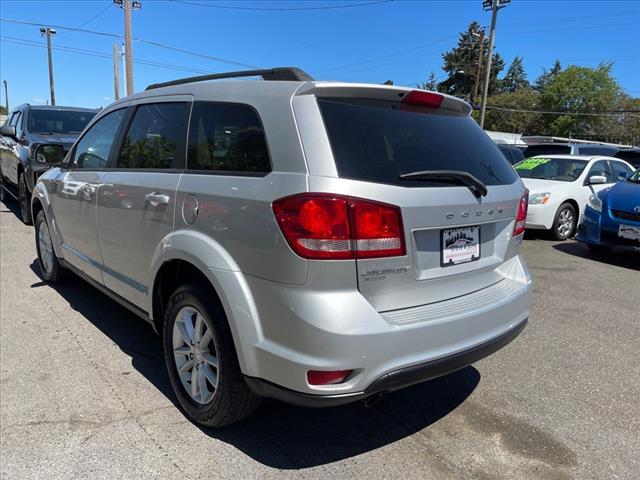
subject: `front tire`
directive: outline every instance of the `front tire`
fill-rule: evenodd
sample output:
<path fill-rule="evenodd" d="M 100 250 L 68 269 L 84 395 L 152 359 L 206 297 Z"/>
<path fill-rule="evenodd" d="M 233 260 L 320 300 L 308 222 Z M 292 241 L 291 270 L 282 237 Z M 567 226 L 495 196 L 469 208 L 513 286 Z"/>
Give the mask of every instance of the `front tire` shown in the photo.
<path fill-rule="evenodd" d="M 197 423 L 209 427 L 220 427 L 237 422 L 254 412 L 260 403 L 260 399 L 250 391 L 241 373 L 230 329 L 223 309 L 219 302 L 212 299 L 212 293 L 197 285 L 188 284 L 178 288 L 171 296 L 167 307 L 163 325 L 163 350 L 170 380 L 180 405 L 188 417 Z"/>
<path fill-rule="evenodd" d="M 36 216 L 35 231 L 36 246 L 39 264 L 43 278 L 46 282 L 54 284 L 60 282 L 64 276 L 65 271 L 64 267 L 60 264 L 58 259 L 55 254 L 50 233 L 44 212 L 41 209 Z"/>
<path fill-rule="evenodd" d="M 2 173 L 0 170 L 0 201 L 4 203 L 5 201 L 6 203 L 7 195 L 4 186 L 4 178 Z"/>
<path fill-rule="evenodd" d="M 18 184 L 19 192 L 19 201 L 21 214 L 21 218 L 24 224 L 28 225 L 32 225 L 33 223 L 32 215 L 30 205 L 30 195 L 27 188 L 26 183 L 25 176 L 22 172 L 19 177 L 19 186 Z"/>
<path fill-rule="evenodd" d="M 553 235 L 556 240 L 563 241 L 571 237 L 575 232 L 577 223 L 576 220 L 576 212 L 574 207 L 569 203 L 563 203 L 559 208 L 554 219 L 552 230 L 551 229 Z"/>

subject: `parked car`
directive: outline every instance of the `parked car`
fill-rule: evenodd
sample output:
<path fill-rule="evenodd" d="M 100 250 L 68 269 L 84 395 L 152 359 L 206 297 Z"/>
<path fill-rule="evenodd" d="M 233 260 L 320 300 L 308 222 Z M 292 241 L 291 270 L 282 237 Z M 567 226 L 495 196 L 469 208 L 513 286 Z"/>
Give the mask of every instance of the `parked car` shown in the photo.
<path fill-rule="evenodd" d="M 496 147 L 471 118 L 467 102 L 442 94 L 391 86 L 317 82 L 298 69 L 283 68 L 191 78 L 157 85 L 112 104 L 94 119 L 60 165 L 41 176 L 33 197 L 37 252 L 44 279 L 56 283 L 68 268 L 148 321 L 161 333 L 167 370 L 179 404 L 194 422 L 217 427 L 242 419 L 257 407 L 260 397 L 271 397 L 299 405 L 330 406 L 361 400 L 372 403 L 382 394 L 454 371 L 498 350 L 516 337 L 527 323 L 533 285 L 520 251 L 527 208 L 527 191 Z M 203 82 L 209 79 L 261 75 L 265 81 Z M 91 195 L 75 195 L 79 185 Z"/>
<path fill-rule="evenodd" d="M 591 155 L 614 156 L 618 151 L 617 147 L 592 143 L 540 143 L 536 144 L 530 144 L 524 149 L 523 153 L 525 158 L 537 156 L 543 156 L 564 154 L 575 155 Z"/>
<path fill-rule="evenodd" d="M 601 191 L 590 196 L 579 225 L 576 240 L 583 242 L 592 248 L 607 250 L 612 248 L 623 249 L 640 252 L 640 168 L 632 176 L 610 188 Z"/>
<path fill-rule="evenodd" d="M 22 219 L 25 224 L 32 224 L 30 198 L 38 176 L 51 167 L 35 157 L 35 151 L 38 145 L 55 143 L 61 145 L 63 151 L 68 150 L 89 121 L 94 117 L 98 110 L 72 107 L 52 106 L 39 106 L 24 104 L 13 110 L 0 130 L 1 135 L 0 140 L 0 197 L 3 201 L 7 194 L 19 200 Z"/>
<path fill-rule="evenodd" d="M 498 149 L 502 152 L 505 157 L 509 162 L 509 163 L 513 165 L 521 161 L 525 158 L 523 152 L 520 148 L 502 144 L 497 144 Z"/>
<path fill-rule="evenodd" d="M 618 158 L 622 159 L 628 162 L 636 168 L 640 168 L 640 147 L 630 147 L 628 148 L 621 148 L 614 156 Z"/>
<path fill-rule="evenodd" d="M 574 234 L 578 221 L 590 195 L 630 176 L 634 170 L 630 164 L 617 158 L 597 156 L 557 155 L 549 155 L 525 159 L 514 167 L 529 190 L 529 207 L 525 228 L 549 230 L 557 240 L 565 240 Z"/>

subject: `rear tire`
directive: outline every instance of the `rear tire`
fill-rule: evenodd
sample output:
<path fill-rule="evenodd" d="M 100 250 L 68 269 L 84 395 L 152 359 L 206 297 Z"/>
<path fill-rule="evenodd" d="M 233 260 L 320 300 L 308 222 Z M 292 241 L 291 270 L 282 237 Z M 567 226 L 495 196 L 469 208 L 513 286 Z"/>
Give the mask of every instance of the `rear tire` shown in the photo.
<path fill-rule="evenodd" d="M 66 270 L 60 263 L 55 253 L 50 233 L 44 212 L 41 209 L 36 216 L 35 229 L 35 236 L 38 261 L 41 271 L 43 279 L 47 282 L 53 284 L 59 283 L 64 277 Z"/>
<path fill-rule="evenodd" d="M 559 208 L 555 216 L 551 232 L 556 240 L 563 241 L 571 237 L 575 232 L 577 224 L 576 219 L 576 211 L 572 204 L 568 203 L 563 203 Z"/>
<path fill-rule="evenodd" d="M 211 292 L 198 285 L 188 284 L 177 288 L 171 296 L 166 309 L 162 331 L 164 355 L 170 380 L 180 405 L 188 417 L 197 423 L 209 427 L 222 427 L 239 421 L 248 416 L 256 410 L 261 401 L 248 387 L 241 373 L 231 333 L 224 310 L 218 301 L 213 299 Z"/>
<path fill-rule="evenodd" d="M 33 223 L 32 215 L 30 205 L 30 196 L 26 184 L 25 176 L 22 172 L 19 177 L 19 200 L 22 222 L 27 225 L 32 225 Z"/>

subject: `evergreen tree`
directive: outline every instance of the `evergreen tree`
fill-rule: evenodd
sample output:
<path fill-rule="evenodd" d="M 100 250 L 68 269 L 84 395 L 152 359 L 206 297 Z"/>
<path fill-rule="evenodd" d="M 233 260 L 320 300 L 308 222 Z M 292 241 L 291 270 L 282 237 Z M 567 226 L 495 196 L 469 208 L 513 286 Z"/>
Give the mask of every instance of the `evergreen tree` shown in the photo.
<path fill-rule="evenodd" d="M 438 84 L 435 73 L 431 72 L 426 82 L 422 82 L 416 85 L 417 87 L 425 90 L 436 91 L 438 90 Z"/>
<path fill-rule="evenodd" d="M 534 88 L 538 91 L 542 91 L 553 77 L 562 71 L 562 68 L 559 60 L 556 60 L 553 66 L 550 70 L 543 68 L 543 72 L 541 76 L 536 80 Z"/>
<path fill-rule="evenodd" d="M 516 56 L 514 59 L 501 83 L 500 91 L 508 93 L 512 93 L 520 89 L 531 87 L 526 77 L 523 64 L 523 58 Z"/>
<path fill-rule="evenodd" d="M 475 21 L 469 24 L 467 31 L 461 32 L 457 46 L 442 55 L 444 64 L 442 68 L 449 77 L 438 85 L 438 90 L 459 97 L 469 97 L 473 91 L 478 65 L 480 40 L 473 34 L 479 31 L 480 25 Z M 496 92 L 499 82 L 497 77 L 504 67 L 504 61 L 498 53 L 493 53 L 490 77 L 489 94 Z M 489 40 L 485 37 L 483 49 L 486 56 Z M 479 93 L 482 89 L 482 78 L 479 87 Z M 483 65 L 487 58 L 482 58 Z"/>

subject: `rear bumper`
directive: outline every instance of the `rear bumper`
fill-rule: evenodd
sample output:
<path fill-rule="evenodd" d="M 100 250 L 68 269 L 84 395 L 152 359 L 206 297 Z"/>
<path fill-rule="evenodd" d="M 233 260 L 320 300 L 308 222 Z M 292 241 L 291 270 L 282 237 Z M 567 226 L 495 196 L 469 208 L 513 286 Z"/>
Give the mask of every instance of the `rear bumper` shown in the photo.
<path fill-rule="evenodd" d="M 503 279 L 478 291 L 446 300 L 403 309 L 383 312 L 376 311 L 360 292 L 333 280 L 329 285 L 312 288 L 288 287 L 259 279 L 247 277 L 259 318 L 261 338 L 255 343 L 242 345 L 244 362 L 242 371 L 259 394 L 281 398 L 283 394 L 276 391 L 291 391 L 303 396 L 322 397 L 319 401 L 325 403 L 334 396 L 342 403 L 372 395 L 376 391 L 391 391 L 398 377 L 398 388 L 441 375 L 462 367 L 491 352 L 475 357 L 470 354 L 480 346 L 493 344 L 495 339 L 507 335 L 528 319 L 532 297 L 532 280 L 520 255 L 501 265 Z M 308 370 L 353 370 L 350 376 L 344 383 L 319 386 L 309 385 L 306 376 Z M 419 370 L 415 381 L 409 380 L 406 372 L 411 372 L 415 367 Z"/>
<path fill-rule="evenodd" d="M 389 372 L 379 377 L 368 387 L 363 391 L 329 395 L 320 395 L 298 392 L 258 378 L 244 376 L 250 389 L 259 396 L 273 398 L 291 404 L 304 407 L 328 407 L 342 405 L 369 398 L 375 395 L 388 393 L 449 374 L 478 361 L 494 353 L 508 344 L 518 336 L 524 329 L 527 323 L 527 318 L 502 334 L 484 343 L 442 358 Z"/>

